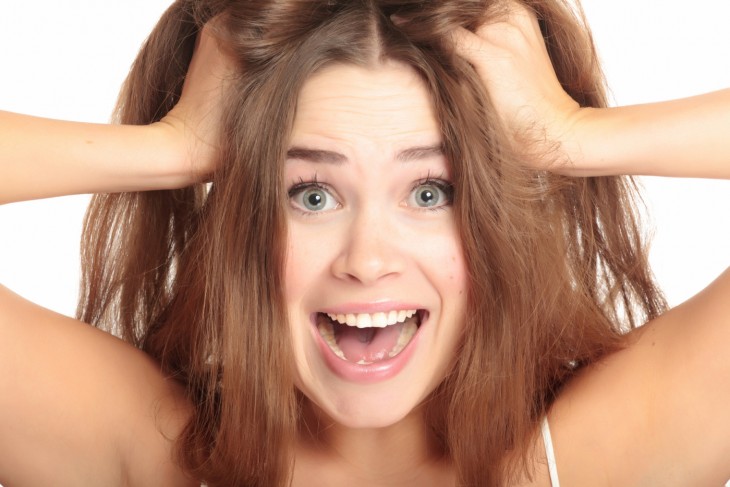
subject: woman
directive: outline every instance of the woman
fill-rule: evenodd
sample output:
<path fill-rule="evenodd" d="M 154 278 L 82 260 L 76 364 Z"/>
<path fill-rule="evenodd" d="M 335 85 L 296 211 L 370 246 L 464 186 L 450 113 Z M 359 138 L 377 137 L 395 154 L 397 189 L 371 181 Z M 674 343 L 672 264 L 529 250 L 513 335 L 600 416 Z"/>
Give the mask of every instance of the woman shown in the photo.
<path fill-rule="evenodd" d="M 728 177 L 725 136 L 728 91 L 656 106 L 603 110 L 600 80 L 590 43 L 566 7 L 556 1 L 485 5 L 481 2 L 179 2 L 170 9 L 141 53 L 121 99 L 121 127 L 81 126 L 3 114 L 2 131 L 17 143 L 2 146 L 14 164 L 3 168 L 3 202 L 77 192 L 100 192 L 89 211 L 84 246 L 86 272 L 78 318 L 113 331 L 146 353 L 78 322 L 45 312 L 3 290 L 0 322 L 3 369 L 23 372 L 3 375 L 2 441 L 1 480 L 8 484 L 141 485 L 284 485 L 433 485 L 556 485 L 558 471 L 563 485 L 710 485 L 726 481 L 727 425 L 722 418 L 730 366 L 721 356 L 729 330 L 726 275 L 691 302 L 668 312 L 650 276 L 632 207 L 629 179 L 582 177 L 634 173 Z M 558 464 L 546 466 L 553 443 L 539 429 L 548 413 Z M 206 22 L 195 57 L 187 68 L 195 32 Z M 43 415 L 48 396 L 64 418 Z M 30 453 L 43 456 L 42 468 L 28 465 Z M 696 157 L 704 166 L 685 169 Z M 62 449 L 50 439 L 68 438 Z"/>

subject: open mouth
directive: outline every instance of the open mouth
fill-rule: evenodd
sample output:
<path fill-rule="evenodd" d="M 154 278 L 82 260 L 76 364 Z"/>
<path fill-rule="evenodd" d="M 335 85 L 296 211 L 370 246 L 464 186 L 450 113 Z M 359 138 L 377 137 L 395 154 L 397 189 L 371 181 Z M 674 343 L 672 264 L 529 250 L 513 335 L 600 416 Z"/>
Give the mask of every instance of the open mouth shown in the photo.
<path fill-rule="evenodd" d="M 316 319 L 317 328 L 324 341 L 336 356 L 343 360 L 361 365 L 368 365 L 390 359 L 397 356 L 412 340 L 426 315 L 427 311 L 414 309 L 374 313 L 342 314 L 336 315 L 332 314 L 318 313 Z"/>

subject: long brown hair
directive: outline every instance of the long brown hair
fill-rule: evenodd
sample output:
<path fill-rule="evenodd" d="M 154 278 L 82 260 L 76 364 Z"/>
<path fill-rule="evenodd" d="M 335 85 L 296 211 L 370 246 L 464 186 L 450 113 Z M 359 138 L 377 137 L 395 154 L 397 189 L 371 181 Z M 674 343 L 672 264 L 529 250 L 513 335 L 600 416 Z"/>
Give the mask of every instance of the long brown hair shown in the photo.
<path fill-rule="evenodd" d="M 282 283 L 286 229 L 281 171 L 301 87 L 314 72 L 331 63 L 352 63 L 366 67 L 387 58 L 408 64 L 422 77 L 432 95 L 456 189 L 455 207 L 470 277 L 466 332 L 455 367 L 427 402 L 429 424 L 455 465 L 460 486 L 496 486 L 509 484 L 523 469 L 539 421 L 563 385 L 578 369 L 622 347 L 626 331 L 659 314 L 666 305 L 649 272 L 635 205 L 635 186 L 628 177 L 573 178 L 525 168 L 498 118 L 474 68 L 453 52 L 447 36 L 456 25 L 474 29 L 489 17 L 503 14 L 499 0 L 179 0 L 167 11 L 140 52 L 119 99 L 118 121 L 129 125 L 158 121 L 177 102 L 198 31 L 207 20 L 221 13 L 218 34 L 235 55 L 240 68 L 226 101 L 219 165 L 209 190 L 202 184 L 182 190 L 96 195 L 87 213 L 83 241 L 83 279 L 78 318 L 114 332 L 158 360 L 166 373 L 185 384 L 195 411 L 176 445 L 181 465 L 210 486 L 285 486 L 291 482 L 294 440 L 299 420 Z M 527 0 L 523 3 L 536 12 L 556 71 L 566 91 L 583 106 L 605 106 L 603 79 L 581 11 L 562 0 Z M 390 19 L 393 13 L 402 19 L 396 27 Z"/>

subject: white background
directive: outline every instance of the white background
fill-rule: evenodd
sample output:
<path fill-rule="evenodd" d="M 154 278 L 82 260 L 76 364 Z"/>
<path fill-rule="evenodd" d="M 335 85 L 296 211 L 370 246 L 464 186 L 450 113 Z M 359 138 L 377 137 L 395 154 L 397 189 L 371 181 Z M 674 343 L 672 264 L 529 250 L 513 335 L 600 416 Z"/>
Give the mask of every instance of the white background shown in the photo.
<path fill-rule="evenodd" d="M 50 117 L 91 122 L 108 122 L 120 86 L 139 46 L 168 4 L 170 0 L 128 0 L 124 2 L 80 0 L 20 2 L 0 0 L 0 109 Z M 609 81 L 614 104 L 633 104 L 687 96 L 730 86 L 730 31 L 725 22 L 730 16 L 730 3 L 725 0 L 696 0 L 691 7 L 685 2 L 643 0 L 586 0 L 584 4 Z M 730 182 L 647 178 L 645 195 L 653 220 L 646 230 L 655 234 L 651 256 L 654 269 L 672 304 L 678 304 L 701 289 L 730 264 L 730 226 L 727 221 L 730 204 Z M 0 206 L 0 282 L 37 303 L 66 314 L 73 314 L 78 286 L 78 238 L 87 196 L 78 196 Z"/>
<path fill-rule="evenodd" d="M 108 122 L 118 89 L 139 46 L 170 0 L 128 0 L 121 2 L 94 0 L 46 0 L 27 2 L 0 0 L 0 109 L 49 117 L 90 122 Z M 696 0 L 692 2 L 641 0 L 585 0 L 584 5 L 612 90 L 613 103 L 621 105 L 678 98 L 730 86 L 730 31 L 727 27 L 730 5 L 727 0 Z M 654 223 L 646 229 L 655 235 L 651 259 L 656 273 L 672 304 L 677 304 L 699 291 L 730 264 L 730 182 L 647 178 L 645 194 Z M 78 196 L 0 206 L 0 282 L 37 303 L 68 315 L 74 312 L 79 272 L 78 249 L 81 222 L 88 196 Z"/>

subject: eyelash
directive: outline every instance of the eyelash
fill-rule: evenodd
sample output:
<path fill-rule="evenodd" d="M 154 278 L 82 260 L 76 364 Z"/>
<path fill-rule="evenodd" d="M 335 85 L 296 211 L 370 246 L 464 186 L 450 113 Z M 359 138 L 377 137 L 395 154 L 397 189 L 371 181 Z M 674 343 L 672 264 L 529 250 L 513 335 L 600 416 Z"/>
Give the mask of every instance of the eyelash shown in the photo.
<path fill-rule="evenodd" d="M 327 183 L 320 182 L 316 173 L 315 173 L 311 180 L 305 180 L 299 177 L 299 182 L 292 185 L 289 189 L 287 193 L 289 200 L 290 200 L 296 195 L 306 190 L 313 189 L 317 189 L 325 191 L 331 194 L 334 193 Z M 306 211 L 292 204 L 291 207 L 301 215 L 308 217 L 318 216 L 318 212 Z"/>
<path fill-rule="evenodd" d="M 421 186 L 428 185 L 434 186 L 443 192 L 447 199 L 445 204 L 434 207 L 427 207 L 419 208 L 420 210 L 435 211 L 445 210 L 447 207 L 452 205 L 455 190 L 452 183 L 439 177 L 434 178 L 429 174 L 424 178 L 420 179 L 414 183 L 409 194 L 411 193 Z"/>
<path fill-rule="evenodd" d="M 442 191 L 446 197 L 446 203 L 435 207 L 425 207 L 417 208 L 421 211 L 435 211 L 444 210 L 453 203 L 454 187 L 452 183 L 438 177 L 432 177 L 429 172 L 427 176 L 416 181 L 412 186 L 409 192 L 409 195 L 422 186 L 426 185 L 430 185 L 435 187 Z M 325 191 L 331 194 L 334 193 L 328 184 L 319 181 L 316 172 L 310 181 L 299 178 L 299 182 L 292 185 L 287 192 L 289 199 L 301 192 L 310 189 L 317 189 Z M 305 216 L 316 216 L 318 212 L 307 211 L 292 205 L 293 209 Z"/>
<path fill-rule="evenodd" d="M 329 191 L 329 187 L 326 183 L 322 183 L 317 180 L 316 174 L 311 181 L 306 181 L 300 178 L 298 183 L 293 184 L 288 191 L 288 195 L 290 198 L 302 191 L 308 189 L 314 188 Z"/>

